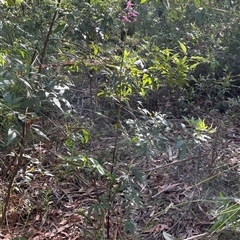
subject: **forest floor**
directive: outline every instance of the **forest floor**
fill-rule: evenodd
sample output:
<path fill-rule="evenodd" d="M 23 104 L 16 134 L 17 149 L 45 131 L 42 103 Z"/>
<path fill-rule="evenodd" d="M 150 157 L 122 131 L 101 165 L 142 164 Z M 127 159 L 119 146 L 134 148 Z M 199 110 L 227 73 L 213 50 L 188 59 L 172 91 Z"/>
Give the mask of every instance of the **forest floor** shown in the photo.
<path fill-rule="evenodd" d="M 238 239 L 239 229 L 217 232 L 211 235 L 204 235 L 215 222 L 216 210 L 239 203 L 236 199 L 240 199 L 240 166 L 239 162 L 240 150 L 240 136 L 239 121 L 240 111 L 234 113 L 234 118 L 228 115 L 217 112 L 205 112 L 197 107 L 192 111 L 195 115 L 213 125 L 216 129 L 211 141 L 207 141 L 199 145 L 188 146 L 192 149 L 182 159 L 178 159 L 178 154 L 173 145 L 169 144 L 165 151 L 160 151 L 157 157 L 135 156 L 130 147 L 126 146 L 124 133 L 120 135 L 119 162 L 119 168 L 123 167 L 126 162 L 135 166 L 143 173 L 145 179 L 139 186 L 141 203 L 139 207 L 134 206 L 131 215 L 131 219 L 135 224 L 134 234 L 124 232 L 121 220 L 125 215 L 122 201 L 114 202 L 114 211 L 110 217 L 111 239 L 144 239 L 148 240 L 163 239 L 162 232 L 164 231 L 176 237 L 184 239 L 204 239 L 217 240 Z M 63 118 L 51 113 L 42 116 L 40 122 L 42 129 L 46 130 L 51 141 L 35 141 L 34 147 L 26 150 L 31 159 L 22 168 L 15 179 L 11 195 L 6 221 L 0 235 L 0 239 L 27 239 L 31 240 L 44 239 L 99 239 L 106 224 L 104 215 L 95 216 L 93 212 L 87 221 L 85 216 L 92 205 L 98 206 L 101 213 L 101 208 L 98 204 L 100 196 L 108 191 L 107 179 L 99 178 L 89 170 L 85 170 L 77 164 L 71 164 L 69 159 L 63 156 L 69 156 L 65 144 L 69 137 L 66 131 L 67 126 L 76 132 L 83 126 L 90 131 L 90 141 L 86 144 L 79 144 L 74 151 L 106 162 L 111 160 L 116 134 L 116 130 L 108 117 L 107 108 L 99 114 L 95 112 L 104 107 L 96 99 L 91 89 L 87 88 L 83 91 L 78 91 L 76 87 L 72 93 L 72 102 L 75 106 L 74 116 L 67 116 Z M 174 126 L 168 134 L 169 140 L 174 136 L 185 136 L 189 134 L 182 126 L 179 119 L 169 119 Z M 5 196 L 8 183 L 7 179 L 0 179 L 0 195 Z M 232 202 L 216 201 L 218 197 L 232 197 Z M 3 152 L 1 156 L 2 161 L 6 161 Z"/>

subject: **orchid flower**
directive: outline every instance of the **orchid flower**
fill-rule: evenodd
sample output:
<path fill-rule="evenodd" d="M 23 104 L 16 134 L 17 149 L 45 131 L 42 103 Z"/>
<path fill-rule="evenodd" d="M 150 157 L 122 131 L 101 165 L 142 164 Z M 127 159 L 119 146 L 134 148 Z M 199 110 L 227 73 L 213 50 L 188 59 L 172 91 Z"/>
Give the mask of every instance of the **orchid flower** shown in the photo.
<path fill-rule="evenodd" d="M 127 1 L 126 5 L 126 9 L 131 9 L 134 5 L 131 1 L 132 0 Z"/>
<path fill-rule="evenodd" d="M 129 20 L 127 15 L 124 15 L 123 17 L 123 21 L 126 22 L 131 22 L 131 20 Z"/>

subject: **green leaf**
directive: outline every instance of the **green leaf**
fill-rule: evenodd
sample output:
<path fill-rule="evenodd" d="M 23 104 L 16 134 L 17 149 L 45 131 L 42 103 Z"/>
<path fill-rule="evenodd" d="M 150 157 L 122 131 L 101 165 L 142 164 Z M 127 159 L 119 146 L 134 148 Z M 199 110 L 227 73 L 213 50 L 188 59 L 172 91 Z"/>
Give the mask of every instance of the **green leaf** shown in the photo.
<path fill-rule="evenodd" d="M 208 128 L 205 123 L 205 119 L 201 120 L 203 119 L 198 119 L 196 122 L 196 130 L 200 131 L 204 131 Z"/>
<path fill-rule="evenodd" d="M 192 56 L 191 58 L 192 60 L 196 60 L 202 62 L 209 62 L 206 58 L 199 56 Z"/>
<path fill-rule="evenodd" d="M 4 54 L 0 53 L 0 63 L 3 67 L 5 64 L 5 58 Z M 2 74 L 2 73 L 1 72 L 1 74 Z"/>
<path fill-rule="evenodd" d="M 32 90 L 32 88 L 30 84 L 24 79 L 23 78 L 19 78 L 19 79 L 24 85 Z"/>
<path fill-rule="evenodd" d="M 18 117 L 19 120 L 23 122 L 26 121 L 27 117 L 25 114 L 19 114 Z"/>
<path fill-rule="evenodd" d="M 7 93 L 3 94 L 3 98 L 10 106 L 12 103 L 12 98 L 10 92 L 5 92 Z"/>
<path fill-rule="evenodd" d="M 20 106 L 22 108 L 26 108 L 31 107 L 36 104 L 37 101 L 41 101 L 37 98 L 33 97 L 33 98 L 26 99 L 25 102 L 24 100 Z"/>
<path fill-rule="evenodd" d="M 67 19 L 71 22 L 73 23 L 75 19 L 74 15 L 70 13 L 68 14 L 67 15 Z"/>
<path fill-rule="evenodd" d="M 90 166 L 91 166 L 96 169 L 97 169 L 97 170 L 100 174 L 109 177 L 107 178 L 113 182 L 115 181 L 115 179 L 113 175 L 106 170 L 100 165 L 98 161 L 92 158 L 87 158 L 87 160 L 91 162 Z"/>
<path fill-rule="evenodd" d="M 97 46 L 97 45 L 92 43 L 91 46 L 91 47 L 93 51 L 94 55 L 97 55 L 99 51 L 98 47 Z"/>
<path fill-rule="evenodd" d="M 22 237 L 17 237 L 15 238 L 11 239 L 13 240 L 28 240 L 28 238 Z"/>
<path fill-rule="evenodd" d="M 194 0 L 194 4 L 196 8 L 199 8 L 201 5 L 201 1 L 199 0 Z"/>
<path fill-rule="evenodd" d="M 144 4 L 147 0 L 141 0 L 140 4 Z"/>
<path fill-rule="evenodd" d="M 31 126 L 31 129 L 35 131 L 36 134 L 44 138 L 49 141 L 51 140 L 42 132 L 42 131 L 35 127 Z"/>
<path fill-rule="evenodd" d="M 13 99 L 12 100 L 12 104 L 14 105 L 19 103 L 23 98 L 24 97 L 18 97 Z"/>
<path fill-rule="evenodd" d="M 16 137 L 17 137 L 18 133 L 15 129 L 9 128 L 8 131 L 8 136 L 7 145 L 10 145 Z"/>
<path fill-rule="evenodd" d="M 187 54 L 187 48 L 186 47 L 182 42 L 178 41 L 180 46 L 182 50 L 185 55 Z"/>
<path fill-rule="evenodd" d="M 184 143 L 179 150 L 179 159 L 182 159 L 186 157 L 187 149 L 187 145 L 188 144 Z"/>
<path fill-rule="evenodd" d="M 123 52 L 123 60 L 125 61 L 129 55 L 131 53 L 129 51 L 125 50 Z"/>
<path fill-rule="evenodd" d="M 143 87 L 147 85 L 151 87 L 153 85 L 151 77 L 147 74 L 143 74 L 142 81 L 143 81 L 142 85 L 143 83 Z"/>
<path fill-rule="evenodd" d="M 62 31 L 66 25 L 67 24 L 64 23 L 60 24 L 55 28 L 53 32 L 56 33 Z"/>
<path fill-rule="evenodd" d="M 124 224 L 124 229 L 125 227 L 126 232 L 131 232 L 129 233 L 134 234 L 135 227 L 133 221 L 132 221 L 128 219 L 129 220 L 126 220 Z"/>
<path fill-rule="evenodd" d="M 16 6 L 20 4 L 23 0 L 4 0 L 6 1 L 1 0 L 1 2 L 6 4 L 6 5 L 11 7 L 12 6 Z"/>
<path fill-rule="evenodd" d="M 84 143 L 88 143 L 89 139 L 89 133 L 84 129 L 82 129 L 82 131 L 84 139 Z"/>
<path fill-rule="evenodd" d="M 52 101 L 62 112 L 64 110 L 61 108 L 61 104 L 59 100 L 57 99 L 59 98 L 53 98 Z"/>
<path fill-rule="evenodd" d="M 198 62 L 196 63 L 195 63 L 189 66 L 190 71 L 191 70 L 193 70 L 201 63 Z"/>
<path fill-rule="evenodd" d="M 105 173 L 105 169 L 98 163 L 98 161 L 92 158 L 87 159 L 92 163 L 91 165 L 98 170 L 98 172 L 102 175 L 106 174 Z"/>
<path fill-rule="evenodd" d="M 185 142 L 182 140 L 178 140 L 176 144 L 176 148 L 177 150 L 180 149 Z"/>

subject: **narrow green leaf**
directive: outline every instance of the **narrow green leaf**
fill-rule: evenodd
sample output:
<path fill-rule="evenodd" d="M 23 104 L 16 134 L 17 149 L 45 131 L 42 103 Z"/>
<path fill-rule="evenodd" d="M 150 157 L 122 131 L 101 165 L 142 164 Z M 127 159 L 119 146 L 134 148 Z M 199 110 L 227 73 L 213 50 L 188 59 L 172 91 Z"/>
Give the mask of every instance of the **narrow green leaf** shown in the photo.
<path fill-rule="evenodd" d="M 209 61 L 205 58 L 200 56 L 192 56 L 191 59 L 203 62 L 207 62 Z"/>
<path fill-rule="evenodd" d="M 185 55 L 187 54 L 187 48 L 186 47 L 182 42 L 178 41 L 180 46 L 182 50 Z"/>
<path fill-rule="evenodd" d="M 42 131 L 35 127 L 31 126 L 32 130 L 34 130 L 37 135 L 42 137 L 49 141 L 51 140 L 42 132 Z"/>
<path fill-rule="evenodd" d="M 32 91 L 32 88 L 30 84 L 24 79 L 23 78 L 19 78 L 19 79 L 26 87 L 31 89 Z"/>
<path fill-rule="evenodd" d="M 0 53 L 0 63 L 3 67 L 5 64 L 5 58 L 4 54 Z"/>
<path fill-rule="evenodd" d="M 123 53 L 123 60 L 126 60 L 130 53 L 131 52 L 129 52 L 126 50 L 124 50 Z"/>
<path fill-rule="evenodd" d="M 104 175 L 105 174 L 105 170 L 104 169 L 98 162 L 98 161 L 92 158 L 90 158 L 88 159 L 92 162 L 92 166 L 96 168 L 101 175 Z"/>
<path fill-rule="evenodd" d="M 89 139 L 89 133 L 84 129 L 82 129 L 82 131 L 84 139 L 84 143 L 88 143 Z"/>

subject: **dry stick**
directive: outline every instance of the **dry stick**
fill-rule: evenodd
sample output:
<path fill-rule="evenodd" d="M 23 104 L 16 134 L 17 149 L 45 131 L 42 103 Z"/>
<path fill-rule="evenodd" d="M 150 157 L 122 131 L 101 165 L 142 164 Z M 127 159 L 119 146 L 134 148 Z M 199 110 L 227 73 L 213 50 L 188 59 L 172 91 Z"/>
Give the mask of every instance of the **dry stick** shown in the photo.
<path fill-rule="evenodd" d="M 38 50 L 38 43 L 36 43 L 32 57 L 30 63 L 31 69 L 30 67 L 30 71 L 31 73 L 33 63 L 34 63 L 37 57 L 39 51 Z M 29 76 L 30 78 L 30 75 Z"/>
<path fill-rule="evenodd" d="M 45 40 L 44 43 L 43 49 L 40 56 L 40 65 L 38 71 L 38 73 L 41 73 L 43 62 L 44 64 L 44 59 L 48 43 L 51 35 L 55 20 L 56 20 L 58 12 L 58 9 L 57 9 L 56 9 L 52 18 L 52 19 L 47 35 Z M 60 5 L 61 0 L 58 0 L 57 7 L 58 8 Z"/>
<path fill-rule="evenodd" d="M 112 160 L 112 165 L 110 169 L 110 174 L 112 175 L 113 173 L 116 157 L 117 148 L 119 139 L 120 121 L 121 114 L 122 108 L 122 72 L 124 60 L 124 50 L 123 51 L 122 56 L 119 73 L 120 95 L 119 93 L 119 103 L 117 117 L 117 125 L 115 141 L 114 146 Z M 107 238 L 110 239 L 110 208 L 107 212 L 106 221 L 107 234 Z M 111 190 L 113 183 L 112 184 L 109 180 L 108 189 L 108 199 L 110 203 L 111 201 L 111 196 L 112 198 Z M 124 40 L 124 45 L 123 49 L 126 49 L 125 48 L 125 42 Z"/>
<path fill-rule="evenodd" d="M 2 217 L 0 220 L 0 224 L 2 229 L 4 223 L 6 219 L 6 215 L 10 200 L 12 186 L 15 178 L 21 166 L 23 161 L 23 157 L 25 145 L 27 139 L 27 135 L 30 127 L 31 122 L 25 122 L 23 123 L 22 136 L 22 140 L 20 144 L 19 148 L 14 158 L 14 161 L 17 162 L 17 163 L 14 169 L 8 185 L 7 191 L 6 198 L 2 213 Z"/>
<path fill-rule="evenodd" d="M 164 168 L 166 168 L 170 166 L 174 165 L 188 161 L 201 157 L 207 156 L 208 154 L 209 153 L 205 154 L 204 154 L 200 156 L 192 157 L 185 158 L 180 160 L 176 160 L 170 163 L 163 165 L 162 165 L 148 169 L 145 170 L 145 172 L 149 172 Z"/>
<path fill-rule="evenodd" d="M 20 146 L 17 153 L 15 157 L 15 161 L 19 160 L 18 161 L 17 164 L 14 169 L 12 176 L 9 183 L 7 191 L 6 202 L 3 209 L 2 215 L 2 219 L 0 219 L 0 223 L 1 227 L 2 227 L 6 217 L 6 214 L 10 199 L 12 185 L 16 175 L 22 163 L 24 150 L 24 147 L 28 130 L 29 130 L 30 125 L 27 121 L 27 123 L 24 123 L 23 127 L 22 146 Z M 38 71 L 38 73 L 40 73 L 42 68 L 42 66 L 44 59 L 47 47 L 53 27 L 55 21 L 57 16 L 58 10 L 55 10 L 49 29 L 45 40 L 42 52 L 40 56 L 40 65 Z M 57 9 L 60 5 L 61 0 L 58 0 L 57 7 Z M 34 54 L 35 57 L 36 52 L 36 48 Z"/>

